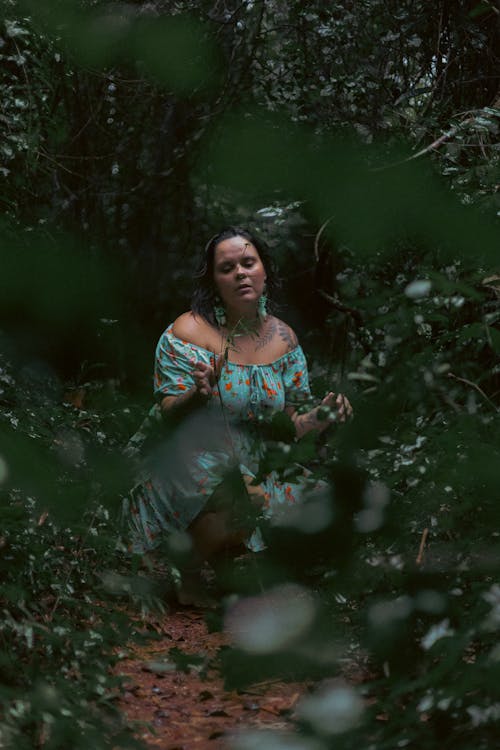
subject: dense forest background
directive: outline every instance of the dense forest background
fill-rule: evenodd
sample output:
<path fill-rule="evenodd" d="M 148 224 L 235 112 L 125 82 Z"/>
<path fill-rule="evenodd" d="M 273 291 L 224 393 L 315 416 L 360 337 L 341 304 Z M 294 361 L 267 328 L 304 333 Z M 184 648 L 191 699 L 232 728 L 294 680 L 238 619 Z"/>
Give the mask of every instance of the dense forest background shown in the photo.
<path fill-rule="evenodd" d="M 159 602 L 154 582 L 131 572 L 116 546 L 118 507 L 133 473 L 122 451 L 149 403 L 153 346 L 167 323 L 188 306 L 200 250 L 216 229 L 233 222 L 260 231 L 270 245 L 282 277 L 281 314 L 295 326 L 309 357 L 315 394 L 342 387 L 354 404 L 356 418 L 321 445 L 286 443 L 286 436 L 273 434 L 268 457 L 285 471 L 294 458 L 335 483 L 338 512 L 330 526 L 312 535 L 299 521 L 291 537 L 278 537 L 259 575 L 273 587 L 287 580 L 321 593 L 314 617 L 268 657 L 244 642 L 225 662 L 229 684 L 294 661 L 304 673 L 334 675 L 338 657 L 317 658 L 330 636 L 369 655 L 376 676 L 363 695 L 352 688 L 328 692 L 305 704 L 294 741 L 297 748 L 492 747 L 500 714 L 498 630 L 500 626 L 498 449 L 500 395 L 499 266 L 500 158 L 499 9 L 489 0 L 317 2 L 313 0 L 134 2 L 2 0 L 0 40 L 2 244 L 0 262 L 0 429 L 2 621 L 0 745 L 19 748 L 128 747 L 135 742 L 112 708 L 117 685 L 108 668 L 131 625 L 115 602 L 128 598 L 145 608 Z M 324 712 L 338 716 L 333 729 Z"/>

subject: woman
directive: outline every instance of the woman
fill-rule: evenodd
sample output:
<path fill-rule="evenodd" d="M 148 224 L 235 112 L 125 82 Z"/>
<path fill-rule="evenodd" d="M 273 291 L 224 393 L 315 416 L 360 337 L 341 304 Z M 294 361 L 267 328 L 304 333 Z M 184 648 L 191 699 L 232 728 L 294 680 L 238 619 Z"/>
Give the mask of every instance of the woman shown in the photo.
<path fill-rule="evenodd" d="M 191 311 L 182 314 L 162 335 L 157 345 L 155 365 L 155 395 L 164 420 L 176 426 L 175 435 L 159 446 L 143 467 L 141 480 L 131 495 L 128 510 L 133 536 L 133 548 L 137 553 L 151 550 L 173 532 L 188 531 L 196 560 L 213 560 L 220 552 L 243 543 L 255 551 L 263 547 L 259 531 L 252 533 L 231 501 L 244 495 L 262 515 L 270 517 L 303 498 L 308 481 L 282 482 L 273 470 L 257 483 L 255 479 L 263 449 L 255 439 L 260 421 L 281 410 L 291 417 L 297 439 L 313 430 L 321 433 L 333 419 L 344 420 L 353 412 L 347 398 L 330 392 L 313 410 L 301 412 L 299 407 L 310 397 L 306 360 L 295 334 L 288 325 L 267 311 L 267 289 L 272 292 L 275 285 L 274 273 L 265 245 L 245 229 L 228 227 L 211 239 L 205 249 L 204 261 Z M 238 493 L 238 478 L 243 492 Z"/>

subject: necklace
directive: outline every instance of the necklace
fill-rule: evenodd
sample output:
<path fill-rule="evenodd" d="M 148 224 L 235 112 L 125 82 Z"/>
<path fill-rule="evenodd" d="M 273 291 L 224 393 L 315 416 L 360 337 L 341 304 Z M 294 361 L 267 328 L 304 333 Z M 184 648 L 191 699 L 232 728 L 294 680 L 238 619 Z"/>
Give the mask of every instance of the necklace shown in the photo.
<path fill-rule="evenodd" d="M 261 320 L 258 316 L 253 320 L 249 320 L 245 318 L 239 319 L 233 327 L 225 325 L 225 332 L 221 331 L 222 345 L 222 350 L 224 353 L 224 358 L 227 359 L 229 350 L 238 351 L 238 340 L 243 344 L 245 338 L 255 338 L 260 339 L 268 326 L 268 320 Z"/>
<path fill-rule="evenodd" d="M 261 334 L 265 327 L 266 321 L 261 319 L 257 314 L 254 319 L 245 318 L 243 317 L 238 319 L 234 325 L 225 324 L 227 325 L 225 327 L 228 333 L 228 336 L 234 337 L 235 336 L 240 337 L 248 335 L 253 336 Z"/>

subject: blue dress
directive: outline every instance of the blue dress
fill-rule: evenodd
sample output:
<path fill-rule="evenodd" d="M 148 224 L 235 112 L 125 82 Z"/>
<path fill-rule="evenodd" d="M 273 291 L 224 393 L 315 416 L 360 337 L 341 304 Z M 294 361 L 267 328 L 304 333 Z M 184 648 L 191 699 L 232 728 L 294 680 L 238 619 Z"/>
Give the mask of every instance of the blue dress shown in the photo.
<path fill-rule="evenodd" d="M 289 406 L 296 408 L 310 398 L 307 364 L 302 348 L 298 346 L 269 364 L 238 364 L 227 360 L 223 363 L 218 381 L 207 404 L 182 421 L 174 434 L 162 441 L 143 461 L 139 471 L 138 482 L 125 502 L 124 509 L 130 532 L 130 551 L 142 553 L 155 547 L 170 533 L 185 530 L 204 508 L 213 492 L 235 467 L 244 475 L 255 478 L 263 446 L 258 437 L 259 417 L 269 417 Z M 199 361 L 214 365 L 215 355 L 211 351 L 175 337 L 171 324 L 161 336 L 156 349 L 154 380 L 154 392 L 157 403 L 152 411 L 160 415 L 159 402 L 166 396 L 177 396 L 194 386 L 193 367 Z M 307 486 L 307 480 L 282 481 L 275 471 L 270 471 L 260 483 L 264 493 L 263 516 L 268 518 L 278 511 L 283 512 L 285 506 L 300 502 Z M 259 533 L 254 533 L 248 543 L 249 548 L 257 550 L 262 547 Z"/>

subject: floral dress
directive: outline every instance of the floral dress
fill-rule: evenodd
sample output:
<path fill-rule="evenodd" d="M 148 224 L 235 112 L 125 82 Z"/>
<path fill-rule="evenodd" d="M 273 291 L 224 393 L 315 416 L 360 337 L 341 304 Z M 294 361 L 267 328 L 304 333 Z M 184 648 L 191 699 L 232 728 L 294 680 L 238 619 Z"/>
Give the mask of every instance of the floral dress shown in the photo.
<path fill-rule="evenodd" d="M 269 364 L 237 364 L 227 359 L 221 367 L 219 379 L 207 404 L 182 421 L 173 434 L 161 441 L 143 461 L 139 471 L 138 482 L 125 501 L 124 510 L 131 534 L 131 552 L 142 553 L 157 546 L 165 536 L 173 532 L 185 530 L 203 509 L 214 491 L 235 466 L 243 476 L 255 478 L 262 445 L 258 438 L 259 418 L 271 416 L 289 406 L 296 408 L 310 397 L 307 365 L 302 348 L 298 346 Z M 159 403 L 165 396 L 178 396 L 193 387 L 192 367 L 199 361 L 214 365 L 213 352 L 175 337 L 171 324 L 161 336 L 156 349 L 154 380 L 154 392 L 157 404 L 150 413 L 160 414 Z M 263 516 L 268 517 L 301 500 L 308 481 L 284 482 L 271 470 L 259 484 L 264 492 Z M 263 547 L 258 532 L 249 539 L 248 546 L 256 550 Z"/>

